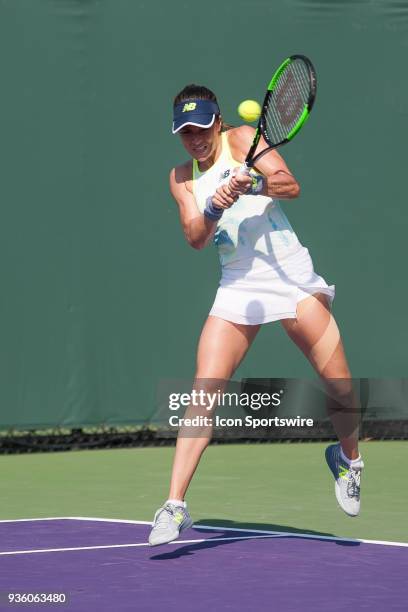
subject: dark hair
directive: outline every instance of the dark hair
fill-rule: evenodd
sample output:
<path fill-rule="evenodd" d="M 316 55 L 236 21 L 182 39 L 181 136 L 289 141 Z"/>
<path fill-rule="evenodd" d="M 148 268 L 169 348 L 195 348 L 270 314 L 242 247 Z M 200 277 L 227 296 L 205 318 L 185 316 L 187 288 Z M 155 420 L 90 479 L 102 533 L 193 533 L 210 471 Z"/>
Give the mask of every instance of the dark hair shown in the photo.
<path fill-rule="evenodd" d="M 206 87 L 201 85 L 189 84 L 184 87 L 176 96 L 174 100 L 173 107 L 185 101 L 193 99 L 198 99 L 209 100 L 218 104 L 217 99 L 213 91 Z M 226 131 L 234 127 L 234 126 L 227 124 L 222 121 L 222 131 Z"/>

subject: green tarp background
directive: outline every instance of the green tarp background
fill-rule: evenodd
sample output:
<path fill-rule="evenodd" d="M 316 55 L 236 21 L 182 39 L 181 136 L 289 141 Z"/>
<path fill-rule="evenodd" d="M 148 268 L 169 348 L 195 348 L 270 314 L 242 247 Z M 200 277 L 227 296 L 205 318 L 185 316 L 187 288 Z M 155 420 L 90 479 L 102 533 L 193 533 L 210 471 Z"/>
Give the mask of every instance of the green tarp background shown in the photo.
<path fill-rule="evenodd" d="M 141 1 L 133 0 L 4 0 L 0 1 L 0 191 L 1 213 L 0 236 L 0 428 L 143 423 L 154 413 L 159 380 L 192 376 L 198 334 L 215 295 L 219 266 L 214 248 L 196 252 L 185 243 L 168 189 L 168 170 L 185 158 L 180 142 L 170 133 L 172 97 L 188 82 L 202 82 L 216 91 L 226 122 L 239 123 L 235 108 L 243 98 L 261 99 L 273 70 L 287 55 L 297 52 L 311 56 L 318 72 L 318 97 L 312 117 L 299 138 L 281 152 L 303 188 L 300 199 L 283 205 L 302 242 L 310 249 L 317 272 L 336 285 L 335 313 L 355 377 L 405 377 L 407 337 L 406 312 L 407 293 L 405 248 L 407 220 L 406 174 L 408 3 L 400 1 L 272 0 Z M 236 377 L 313 377 L 311 367 L 277 324 L 264 327 Z"/>

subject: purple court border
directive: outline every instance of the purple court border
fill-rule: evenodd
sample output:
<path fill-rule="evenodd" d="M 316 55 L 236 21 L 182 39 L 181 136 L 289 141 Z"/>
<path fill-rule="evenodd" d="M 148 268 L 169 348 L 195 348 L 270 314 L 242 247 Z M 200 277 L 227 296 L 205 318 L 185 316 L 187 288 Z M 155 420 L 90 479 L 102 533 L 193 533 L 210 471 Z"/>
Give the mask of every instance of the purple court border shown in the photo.
<path fill-rule="evenodd" d="M 279 531 L 237 528 L 206 525 L 193 525 L 193 529 L 214 531 L 221 530 L 227 532 L 242 532 L 246 534 L 253 534 L 277 536 L 281 536 L 304 539 L 336 541 L 340 542 L 373 544 L 387 546 L 408 547 L 408 542 L 402 542 L 353 538 L 348 538 L 337 536 L 327 536 L 318 534 L 286 532 Z M 135 525 L 152 525 L 151 521 L 145 521 L 96 517 L 81 517 L 46 517 L 34 518 L 12 519 L 0 519 L 0 525 L 7 523 L 24 523 L 48 521 L 86 521 L 106 523 L 126 524 Z M 186 542 L 190 542 L 192 540 L 177 540 L 170 543 L 174 545 Z M 147 542 L 142 545 L 149 546 Z"/>
<path fill-rule="evenodd" d="M 0 610 L 72 610 L 76 612 L 160 610 L 183 612 L 189 610 L 200 612 L 209 609 L 238 611 L 245 610 L 288 612 L 296 611 L 333 612 L 352 607 L 354 611 L 384 612 L 390 610 L 406 611 L 408 596 L 408 543 L 358 539 L 229 527 L 198 525 L 183 533 L 183 538 L 165 546 L 150 547 L 147 542 L 151 522 L 81 517 L 50 517 L 34 519 L 0 520 Z M 31 593 L 50 592 L 66 593 L 68 602 L 64 604 L 10 605 L 6 597 L 9 591 Z"/>

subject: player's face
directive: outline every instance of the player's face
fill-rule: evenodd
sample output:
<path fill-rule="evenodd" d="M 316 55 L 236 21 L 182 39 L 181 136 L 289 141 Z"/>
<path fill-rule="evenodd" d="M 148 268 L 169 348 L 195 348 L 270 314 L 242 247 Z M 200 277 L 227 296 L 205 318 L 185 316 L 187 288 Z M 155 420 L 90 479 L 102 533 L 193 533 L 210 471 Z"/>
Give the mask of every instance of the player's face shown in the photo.
<path fill-rule="evenodd" d="M 214 123 L 210 128 L 202 128 L 197 126 L 189 125 L 185 126 L 179 133 L 183 144 L 188 153 L 199 162 L 203 162 L 212 157 L 217 149 L 220 131 L 220 122 L 217 117 Z"/>

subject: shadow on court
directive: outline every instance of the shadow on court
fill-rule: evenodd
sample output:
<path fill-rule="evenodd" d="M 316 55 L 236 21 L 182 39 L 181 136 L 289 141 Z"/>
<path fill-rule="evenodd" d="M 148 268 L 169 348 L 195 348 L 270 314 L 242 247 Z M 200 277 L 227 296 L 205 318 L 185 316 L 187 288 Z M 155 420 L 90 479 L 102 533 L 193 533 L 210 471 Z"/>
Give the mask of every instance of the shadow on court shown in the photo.
<path fill-rule="evenodd" d="M 208 527 L 210 526 L 218 530 L 216 534 L 208 538 L 203 542 L 186 544 L 168 552 L 153 555 L 150 560 L 167 560 L 192 555 L 204 549 L 214 548 L 220 546 L 234 544 L 243 540 L 235 538 L 252 538 L 258 536 L 258 539 L 262 538 L 262 532 L 283 532 L 282 536 L 276 535 L 280 538 L 291 537 L 284 534 L 290 534 L 297 535 L 300 540 L 302 535 L 312 536 L 311 539 L 338 545 L 343 546 L 360 546 L 360 542 L 353 540 L 338 540 L 324 539 L 339 537 L 334 534 L 326 532 L 303 529 L 299 529 L 285 525 L 252 523 L 244 523 L 221 519 L 223 520 L 210 519 L 203 519 L 195 523 L 196 527 L 204 526 Z M 197 538 L 204 535 L 206 531 L 193 529 L 183 533 L 180 539 L 188 539 L 188 533 L 195 532 L 191 538 Z M 265 533 L 265 539 L 274 539 L 273 534 Z M 245 532 L 245 529 L 256 529 L 261 533 Z M 228 531 L 223 529 L 228 527 Z"/>

